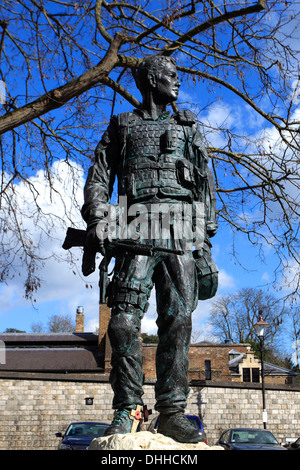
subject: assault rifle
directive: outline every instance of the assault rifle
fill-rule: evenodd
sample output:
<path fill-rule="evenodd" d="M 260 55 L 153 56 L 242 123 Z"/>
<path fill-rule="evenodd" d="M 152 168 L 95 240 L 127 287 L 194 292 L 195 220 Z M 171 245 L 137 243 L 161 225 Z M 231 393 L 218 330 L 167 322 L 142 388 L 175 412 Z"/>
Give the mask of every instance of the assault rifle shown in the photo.
<path fill-rule="evenodd" d="M 119 240 L 115 241 L 108 241 L 105 245 L 105 253 L 99 267 L 100 273 L 99 288 L 100 286 L 100 303 L 106 303 L 106 292 L 108 284 L 108 268 L 111 258 L 129 252 L 136 254 L 148 256 L 153 256 L 155 252 L 170 253 L 180 255 L 184 254 L 184 251 L 153 246 L 153 244 L 144 244 L 137 242 L 125 240 Z M 87 233 L 86 231 L 69 227 L 62 247 L 67 250 L 73 247 L 84 247 L 82 266 L 82 271 L 85 277 L 95 271 L 95 259 L 97 251 L 86 245 Z"/>

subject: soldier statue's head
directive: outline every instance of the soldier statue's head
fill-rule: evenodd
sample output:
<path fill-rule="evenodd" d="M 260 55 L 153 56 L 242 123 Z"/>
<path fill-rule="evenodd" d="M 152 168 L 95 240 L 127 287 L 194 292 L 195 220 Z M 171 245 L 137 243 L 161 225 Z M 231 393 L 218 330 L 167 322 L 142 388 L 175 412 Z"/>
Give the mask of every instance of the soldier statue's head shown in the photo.
<path fill-rule="evenodd" d="M 137 73 L 137 85 L 143 97 L 144 101 L 149 93 L 153 96 L 155 101 L 157 101 L 161 104 L 168 104 L 177 99 L 178 95 L 178 91 L 180 84 L 178 77 L 175 60 L 173 58 L 161 56 L 152 56 L 145 58 L 140 64 Z"/>

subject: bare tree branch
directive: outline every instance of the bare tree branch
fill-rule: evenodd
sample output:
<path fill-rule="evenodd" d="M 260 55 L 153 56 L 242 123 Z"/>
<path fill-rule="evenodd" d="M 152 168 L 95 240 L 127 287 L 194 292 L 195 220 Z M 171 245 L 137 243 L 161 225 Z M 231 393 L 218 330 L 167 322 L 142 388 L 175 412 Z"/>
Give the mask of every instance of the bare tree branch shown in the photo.
<path fill-rule="evenodd" d="M 19 187 L 29 191 L 37 218 L 44 216 L 33 174 L 43 172 L 47 189 L 53 198 L 60 197 L 65 214 L 55 214 L 55 209 L 38 230 L 47 233 L 46 226 L 74 219 L 65 199 L 59 195 L 53 180 L 54 163 L 64 161 L 71 173 L 77 168 L 87 169 L 94 155 L 94 148 L 120 100 L 138 108 L 140 104 L 134 78 L 136 69 L 143 57 L 150 55 L 172 55 L 176 58 L 183 92 L 177 106 L 193 108 L 204 136 L 217 186 L 217 210 L 220 223 L 230 227 L 233 234 L 242 233 L 263 257 L 263 246 L 268 245 L 278 257 L 277 276 L 284 274 L 291 265 L 299 267 L 299 154 L 300 100 L 299 40 L 298 36 L 300 11 L 298 4 L 281 0 L 233 2 L 228 0 L 155 1 L 155 8 L 149 0 L 108 1 L 104 0 L 20 0 L 16 2 L 5 2 L 0 5 L 0 81 L 6 85 L 6 98 L 0 105 L 0 145 L 1 159 L 0 188 L 0 245 L 1 251 L 0 280 L 4 281 L 17 273 L 16 259 L 22 259 L 22 265 L 28 267 L 28 275 L 24 283 L 29 296 L 38 285 L 39 260 L 44 261 L 39 251 L 39 242 L 33 242 L 23 223 L 28 215 L 20 202 Z M 297 293 L 300 277 L 297 268 L 291 292 Z M 74 176 L 74 191 L 79 178 Z"/>
<path fill-rule="evenodd" d="M 247 15 L 254 13 L 257 13 L 266 8 L 264 0 L 259 0 L 258 3 L 253 5 L 253 6 L 242 8 L 238 10 L 234 10 L 230 12 L 226 12 L 216 17 L 211 18 L 203 23 L 195 27 L 190 30 L 185 34 L 181 35 L 181 37 L 168 46 L 166 46 L 163 55 L 171 55 L 174 51 L 182 46 L 186 42 L 191 40 L 195 36 L 206 30 L 214 27 L 214 26 L 229 20 L 235 18 Z"/>
<path fill-rule="evenodd" d="M 4 133 L 38 117 L 54 109 L 61 107 L 73 98 L 85 92 L 103 80 L 104 83 L 107 83 L 109 73 L 116 63 L 118 58 L 117 54 L 122 42 L 122 38 L 117 36 L 102 61 L 97 65 L 65 85 L 48 92 L 36 100 L 22 107 L 4 115 L 0 120 L 0 134 Z"/>

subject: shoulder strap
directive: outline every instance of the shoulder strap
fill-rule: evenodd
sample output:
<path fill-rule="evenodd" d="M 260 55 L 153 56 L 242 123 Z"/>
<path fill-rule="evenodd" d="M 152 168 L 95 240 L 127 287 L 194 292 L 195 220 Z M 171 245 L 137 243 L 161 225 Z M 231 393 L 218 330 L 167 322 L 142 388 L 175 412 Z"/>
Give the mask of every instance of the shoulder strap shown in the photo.
<path fill-rule="evenodd" d="M 130 111 L 127 112 L 123 112 L 117 115 L 117 121 L 118 133 L 120 145 L 120 157 L 121 155 L 120 163 L 122 169 L 124 166 L 127 140 L 129 127 L 129 123 L 133 118 L 134 120 L 134 115 L 135 114 Z"/>
<path fill-rule="evenodd" d="M 128 126 L 129 118 L 132 113 L 130 112 L 124 112 L 119 114 L 118 113 L 117 119 L 118 127 L 126 127 Z"/>
<path fill-rule="evenodd" d="M 174 116 L 178 123 L 185 125 L 191 126 L 196 123 L 196 118 L 193 112 L 188 109 L 184 109 L 186 110 L 179 110 Z"/>

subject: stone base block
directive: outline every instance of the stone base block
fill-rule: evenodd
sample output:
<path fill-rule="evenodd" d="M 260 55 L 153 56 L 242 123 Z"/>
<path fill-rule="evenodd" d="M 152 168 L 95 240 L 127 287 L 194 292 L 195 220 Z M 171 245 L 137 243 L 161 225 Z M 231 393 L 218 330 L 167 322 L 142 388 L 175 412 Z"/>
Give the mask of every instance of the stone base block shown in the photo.
<path fill-rule="evenodd" d="M 116 450 L 200 450 L 223 450 L 222 446 L 209 446 L 204 443 L 192 444 L 184 443 L 180 443 L 172 439 L 161 434 L 147 431 L 143 431 L 130 434 L 115 434 L 110 436 L 93 439 L 88 450 L 107 450 L 111 451 Z"/>

